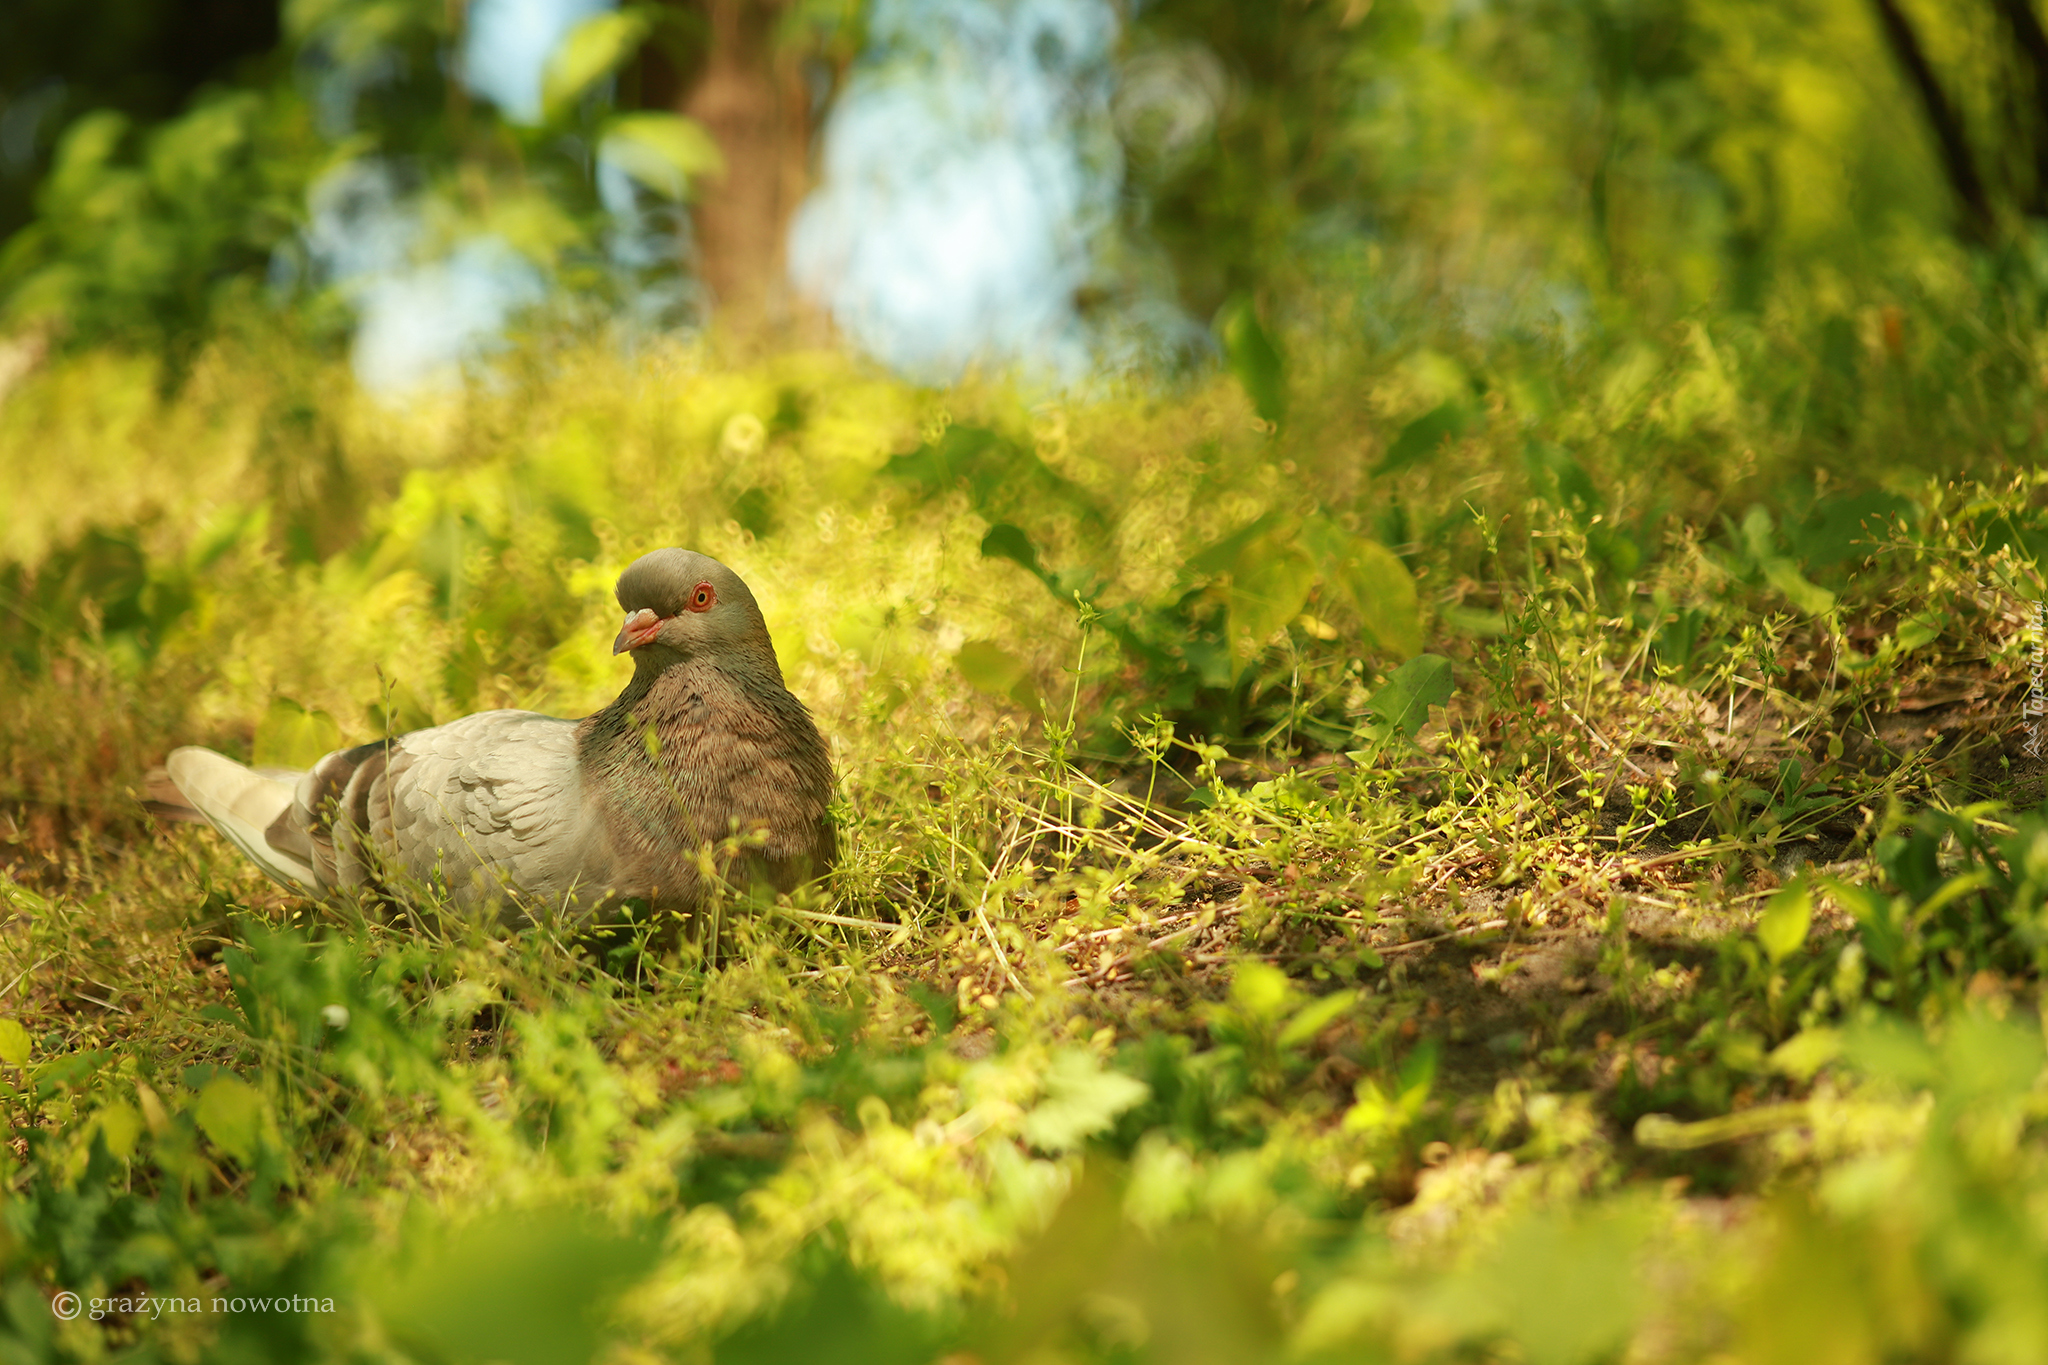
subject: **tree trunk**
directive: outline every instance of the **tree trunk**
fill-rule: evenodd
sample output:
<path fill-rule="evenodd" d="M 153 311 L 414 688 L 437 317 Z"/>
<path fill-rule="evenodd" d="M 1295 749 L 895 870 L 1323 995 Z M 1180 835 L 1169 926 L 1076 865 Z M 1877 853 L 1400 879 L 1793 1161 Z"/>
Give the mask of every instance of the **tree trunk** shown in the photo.
<path fill-rule="evenodd" d="M 1994 238 L 1996 222 L 1989 194 L 1969 144 L 1960 113 L 1946 96 L 1918 38 L 1896 0 L 1871 0 L 1884 38 L 1917 95 L 1935 140 L 1942 167 L 1960 206 L 1964 238 L 1974 243 L 1987 246 Z"/>
<path fill-rule="evenodd" d="M 700 40 L 693 60 L 676 69 L 656 54 L 643 72 L 643 102 L 670 107 L 704 124 L 717 142 L 728 164 L 724 178 L 702 186 L 693 208 L 697 272 L 711 294 L 714 317 L 722 329 L 742 334 L 781 329 L 807 320 L 787 282 L 785 241 L 790 217 L 809 188 L 809 154 L 812 118 L 798 57 L 778 49 L 776 38 L 785 0 L 690 0 L 688 7 Z"/>

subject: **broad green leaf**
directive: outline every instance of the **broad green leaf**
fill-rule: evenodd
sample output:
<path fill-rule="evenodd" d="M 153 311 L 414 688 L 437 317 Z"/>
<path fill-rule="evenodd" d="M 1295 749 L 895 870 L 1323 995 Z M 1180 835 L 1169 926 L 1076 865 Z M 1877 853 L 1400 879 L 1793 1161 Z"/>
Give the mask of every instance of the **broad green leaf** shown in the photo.
<path fill-rule="evenodd" d="M 1036 549 L 1026 532 L 1016 526 L 1006 523 L 1001 523 L 991 527 L 982 540 L 980 550 L 983 557 L 1009 559 L 1035 575 L 1043 576 Z"/>
<path fill-rule="evenodd" d="M 600 144 L 600 154 L 651 190 L 678 202 L 688 197 L 691 184 L 699 178 L 721 176 L 725 170 L 725 159 L 711 134 L 697 121 L 670 113 L 636 112 L 617 116 L 607 122 Z"/>
<path fill-rule="evenodd" d="M 0 1018 L 0 1063 L 17 1067 L 26 1065 L 32 1050 L 31 1037 L 23 1025 L 12 1019 Z"/>
<path fill-rule="evenodd" d="M 1036 688 L 1029 671 L 1024 663 L 992 641 L 969 641 L 955 654 L 955 664 L 962 676 L 976 689 L 991 695 L 1006 697 L 1030 710 L 1036 708 Z"/>
<path fill-rule="evenodd" d="M 1901 621 L 1894 634 L 1901 652 L 1911 652 L 1925 647 L 1939 638 L 1946 624 L 1945 614 L 1935 611 L 1923 611 L 1912 615 Z"/>
<path fill-rule="evenodd" d="M 1300 549 L 1267 536 L 1245 546 L 1237 556 L 1228 597 L 1228 633 L 1233 665 L 1240 672 L 1264 650 L 1270 638 L 1300 614 L 1316 581 L 1316 566 Z"/>
<path fill-rule="evenodd" d="M 86 113 L 71 123 L 57 143 L 51 167 L 40 192 L 55 201 L 82 199 L 93 189 L 118 150 L 129 129 L 129 120 L 118 112 L 103 109 Z"/>
<path fill-rule="evenodd" d="M 1024 1118 L 1020 1131 L 1026 1140 L 1044 1152 L 1076 1150 L 1089 1137 L 1109 1129 L 1119 1115 L 1145 1100 L 1151 1092 L 1144 1083 L 1121 1073 L 1102 1069 L 1094 1054 L 1080 1049 L 1066 1049 L 1054 1055 L 1044 1076 L 1045 1096 Z"/>
<path fill-rule="evenodd" d="M 98 1110 L 96 1122 L 109 1153 L 123 1160 L 132 1159 L 143 1125 L 142 1115 L 135 1107 L 124 1102 L 116 1102 Z"/>
<path fill-rule="evenodd" d="M 650 21 L 644 13 L 628 10 L 599 13 L 579 23 L 567 36 L 548 61 L 543 74 L 542 101 L 544 117 L 550 122 L 562 116 L 598 81 L 612 73 L 636 51 L 649 33 Z"/>
<path fill-rule="evenodd" d="M 1931 1088 L 1943 1079 L 1943 1063 L 1921 1028 L 1890 1016 L 1878 1016 L 1846 1030 L 1844 1051 L 1848 1060 L 1862 1073 L 1895 1081 L 1911 1086 Z"/>
<path fill-rule="evenodd" d="M 619 1293 L 645 1274 L 661 1254 L 655 1238 L 620 1235 L 592 1211 L 557 1207 L 537 1209 L 496 1208 L 458 1227 L 422 1219 L 409 1228 L 397 1251 L 365 1254 L 355 1277 L 364 1303 L 389 1337 L 415 1359 L 504 1362 L 508 1365 L 545 1365 L 601 1359 L 613 1329 L 607 1309 Z"/>
<path fill-rule="evenodd" d="M 219 1075 L 208 1082 L 200 1092 L 194 1116 L 199 1127 L 215 1145 L 245 1164 L 253 1160 L 262 1128 L 263 1102 L 260 1092 L 233 1075 Z"/>
<path fill-rule="evenodd" d="M 1856 495 L 1826 499 L 1809 512 L 1803 523 L 1786 527 L 1787 540 L 1794 557 L 1807 566 L 1831 566 L 1846 560 L 1861 560 L 1875 551 L 1890 532 L 1894 517 L 1909 524 L 1917 514 L 1913 502 L 1890 492 L 1874 491 Z"/>
<path fill-rule="evenodd" d="M 1285 519 L 1278 513 L 1268 512 L 1213 542 L 1189 558 L 1182 567 L 1182 574 L 1189 578 L 1200 578 L 1229 572 L 1236 563 L 1239 555 L 1251 541 L 1282 525 Z M 1305 531 L 1312 523 L 1305 523 L 1301 529 Z"/>
<path fill-rule="evenodd" d="M 1343 1131 L 1376 1134 L 1399 1130 L 1406 1123 L 1408 1115 L 1396 1096 L 1389 1096 L 1375 1080 L 1369 1078 L 1359 1082 L 1354 1091 L 1355 1103 L 1346 1110 L 1341 1121 Z"/>
<path fill-rule="evenodd" d="M 1923 919 L 1932 915 L 1957 900 L 1993 884 L 1994 878 L 1988 870 L 1981 869 L 1959 874 L 1946 880 L 1937 890 L 1916 908 L 1916 915 Z"/>
<path fill-rule="evenodd" d="M 1951 1094 L 1989 1097 L 2011 1102 L 2025 1103 L 2041 1073 L 2044 1060 L 2040 1025 L 1997 1019 L 1978 1011 L 1965 1011 L 1956 1018 L 1942 1046 L 1944 1081 Z"/>
<path fill-rule="evenodd" d="M 1803 879 L 1782 887 L 1771 897 L 1759 919 L 1755 933 L 1772 965 L 1780 964 L 1804 944 L 1810 926 L 1813 908 L 1811 888 Z"/>
<path fill-rule="evenodd" d="M 1270 964 L 1250 959 L 1240 964 L 1235 971 L 1229 991 L 1230 1004 L 1247 1020 L 1270 1023 L 1285 1014 L 1296 993 L 1292 983 L 1283 971 Z"/>
<path fill-rule="evenodd" d="M 1279 1034 L 1278 1042 L 1281 1047 L 1294 1047 L 1311 1040 L 1355 1004 L 1359 997 L 1359 992 L 1348 990 L 1338 992 L 1308 1004 L 1293 1016 Z"/>
<path fill-rule="evenodd" d="M 326 712 L 307 709 L 286 697 L 274 700 L 256 730 L 253 747 L 254 764 L 292 769 L 306 769 L 340 745 L 339 725 Z"/>
<path fill-rule="evenodd" d="M 1496 1249 L 1460 1279 L 1474 1309 L 1494 1315 L 1519 1348 L 1516 1354 L 1531 1365 L 1576 1365 L 1588 1361 L 1619 1358 L 1636 1322 L 1657 1301 L 1643 1289 L 1643 1267 L 1652 1223 L 1643 1206 L 1626 1204 L 1596 1211 L 1540 1209 L 1525 1214 L 1507 1226 Z"/>
<path fill-rule="evenodd" d="M 1414 580 L 1406 565 L 1390 550 L 1374 541 L 1358 540 L 1352 548 L 1346 582 L 1364 624 L 1378 645 L 1397 657 L 1410 658 L 1421 649 L 1422 639 L 1418 596 Z"/>
<path fill-rule="evenodd" d="M 1840 1055 L 1844 1046 L 1842 1034 L 1836 1029 L 1816 1027 L 1804 1030 L 1771 1052 L 1767 1060 L 1773 1069 L 1802 1081 L 1810 1081 L 1820 1069 Z"/>
<path fill-rule="evenodd" d="M 1814 616 L 1824 615 L 1834 607 L 1836 599 L 1833 593 L 1807 580 L 1792 561 L 1786 558 L 1779 557 L 1766 560 L 1762 565 L 1765 579 L 1803 613 Z"/>
<path fill-rule="evenodd" d="M 1407 662 L 1393 672 L 1368 703 L 1373 718 L 1366 730 L 1384 743 L 1396 735 L 1411 742 L 1427 722 L 1429 706 L 1447 706 L 1454 689 L 1452 664 L 1447 658 L 1435 655 L 1421 655 Z"/>
<path fill-rule="evenodd" d="M 1810 615 L 1823 615 L 1832 609 L 1836 600 L 1834 594 L 1805 578 L 1796 562 L 1779 551 L 1775 522 L 1766 508 L 1755 505 L 1745 516 L 1741 526 L 1741 546 L 1765 579 L 1803 613 Z"/>
<path fill-rule="evenodd" d="M 1218 315 L 1217 328 L 1228 367 L 1241 384 L 1260 418 L 1276 424 L 1284 420 L 1286 408 L 1284 361 L 1269 334 L 1265 331 L 1250 300 L 1241 296 L 1228 302 Z"/>

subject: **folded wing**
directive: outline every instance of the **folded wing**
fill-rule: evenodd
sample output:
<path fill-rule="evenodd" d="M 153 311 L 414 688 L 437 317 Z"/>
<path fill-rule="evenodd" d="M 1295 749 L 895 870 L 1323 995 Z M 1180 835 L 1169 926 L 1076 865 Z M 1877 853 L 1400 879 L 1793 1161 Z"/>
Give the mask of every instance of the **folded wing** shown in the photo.
<path fill-rule="evenodd" d="M 566 908 L 588 885 L 594 826 L 581 791 L 576 758 L 576 723 L 528 712 L 498 711 L 472 715 L 457 722 L 327 754 L 305 774 L 265 775 L 203 748 L 180 748 L 165 763 L 169 777 L 193 808 L 273 878 L 305 894 L 361 887 L 433 886 L 465 908 L 509 897 Z"/>

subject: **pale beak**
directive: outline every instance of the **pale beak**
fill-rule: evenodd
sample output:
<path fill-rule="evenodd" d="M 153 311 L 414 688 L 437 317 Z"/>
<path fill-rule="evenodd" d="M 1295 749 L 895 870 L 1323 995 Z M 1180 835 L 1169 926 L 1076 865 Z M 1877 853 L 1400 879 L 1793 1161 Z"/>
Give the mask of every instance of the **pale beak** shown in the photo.
<path fill-rule="evenodd" d="M 655 640 L 662 620 L 649 609 L 642 608 L 626 616 L 621 630 L 614 641 L 613 655 L 647 645 Z"/>

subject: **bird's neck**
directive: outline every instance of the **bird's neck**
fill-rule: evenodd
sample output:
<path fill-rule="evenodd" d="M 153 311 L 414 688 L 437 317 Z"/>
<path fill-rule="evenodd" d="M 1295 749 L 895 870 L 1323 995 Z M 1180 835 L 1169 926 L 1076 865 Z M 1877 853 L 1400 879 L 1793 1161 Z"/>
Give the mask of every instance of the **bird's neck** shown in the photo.
<path fill-rule="evenodd" d="M 665 728 L 692 715 L 708 701 L 723 705 L 734 702 L 772 708 L 777 698 L 787 695 L 771 654 L 766 663 L 748 656 L 719 661 L 685 658 L 669 653 L 667 659 L 649 659 L 647 650 L 636 657 L 636 671 L 616 700 L 584 721 L 579 742 L 584 760 L 616 771 L 641 767 L 658 768 L 664 747 L 657 741 Z M 648 742 L 651 731 L 657 742 Z"/>

